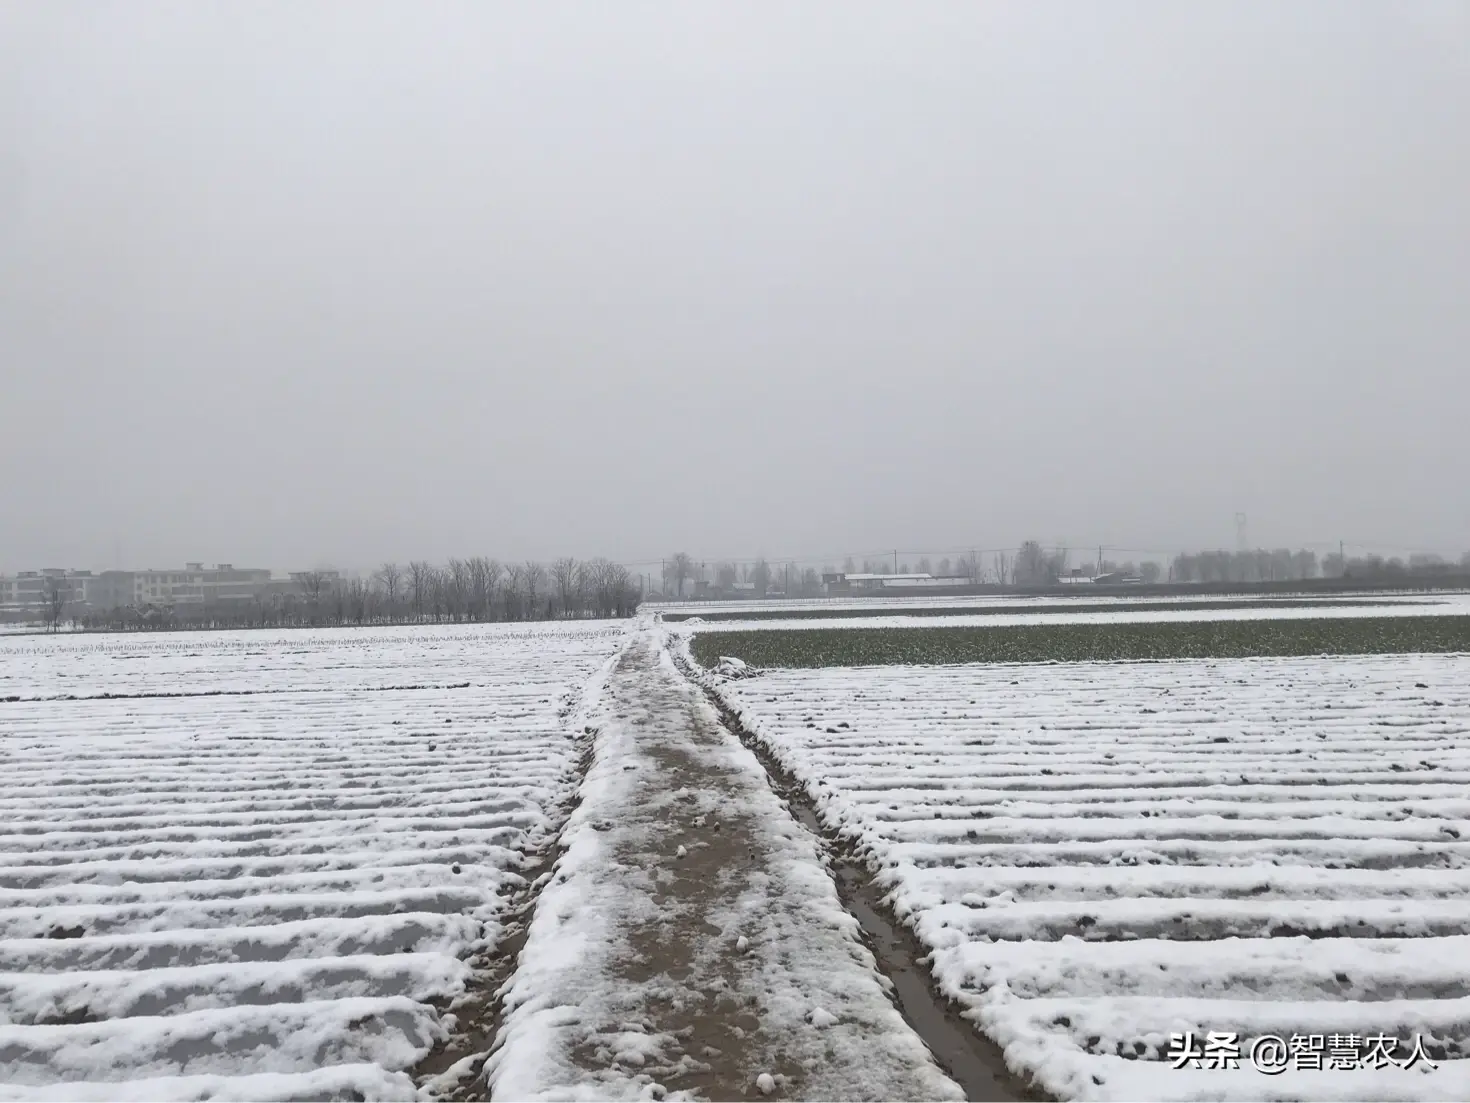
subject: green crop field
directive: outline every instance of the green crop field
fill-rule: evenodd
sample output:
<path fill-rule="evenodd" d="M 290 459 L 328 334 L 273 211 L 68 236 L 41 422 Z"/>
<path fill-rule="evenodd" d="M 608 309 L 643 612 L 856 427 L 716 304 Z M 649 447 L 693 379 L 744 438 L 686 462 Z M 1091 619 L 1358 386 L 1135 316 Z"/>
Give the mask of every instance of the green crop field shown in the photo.
<path fill-rule="evenodd" d="M 993 662 L 1110 661 L 1423 652 L 1470 652 L 1470 616 L 1438 616 L 1118 623 L 1074 623 L 1009 626 L 854 628 L 698 632 L 692 640 L 692 652 L 701 665 L 712 666 L 720 656 L 735 656 L 756 667 L 805 667 Z"/>

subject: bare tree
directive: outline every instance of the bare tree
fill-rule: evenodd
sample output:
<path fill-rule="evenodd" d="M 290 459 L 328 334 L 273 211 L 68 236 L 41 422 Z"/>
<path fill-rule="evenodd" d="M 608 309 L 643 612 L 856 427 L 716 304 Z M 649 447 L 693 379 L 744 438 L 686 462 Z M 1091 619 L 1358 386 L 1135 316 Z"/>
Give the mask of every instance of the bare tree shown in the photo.
<path fill-rule="evenodd" d="M 521 599 L 523 580 L 523 566 L 513 564 L 507 566 L 503 588 L 503 600 L 506 620 L 516 620 L 521 619 Z"/>
<path fill-rule="evenodd" d="M 757 594 L 763 596 L 769 587 L 771 576 L 771 570 L 766 560 L 760 558 L 751 569 L 750 578 L 755 584 Z"/>
<path fill-rule="evenodd" d="M 685 552 L 676 552 L 668 562 L 668 574 L 675 582 L 677 588 L 678 596 L 682 599 L 684 582 L 694 573 L 694 563 L 691 557 Z"/>
<path fill-rule="evenodd" d="M 467 607 L 471 592 L 471 568 L 465 560 L 451 559 L 448 564 L 445 581 L 445 595 L 448 615 L 456 622 L 464 620 L 467 612 Z"/>
<path fill-rule="evenodd" d="M 426 607 L 430 600 L 434 569 L 430 564 L 424 561 L 410 561 L 408 568 L 410 596 L 415 620 L 422 621 Z"/>
<path fill-rule="evenodd" d="M 41 594 L 43 619 L 48 628 L 53 632 L 57 631 L 63 619 L 66 607 L 71 594 L 69 584 L 66 579 L 48 575 L 43 581 Z"/>
<path fill-rule="evenodd" d="M 447 614 L 450 607 L 449 593 L 450 583 L 448 571 L 442 568 L 430 567 L 427 581 L 428 599 L 430 616 L 435 623 L 441 622 Z"/>
<path fill-rule="evenodd" d="M 389 561 L 384 563 L 376 573 L 375 579 L 381 590 L 388 620 L 396 620 L 398 603 L 403 577 L 402 569 L 394 562 Z"/>
<path fill-rule="evenodd" d="M 525 615 L 529 620 L 535 618 L 537 607 L 537 596 L 542 583 L 546 577 L 546 571 L 543 565 L 534 561 L 527 561 L 522 567 L 522 582 L 526 599 Z"/>
<path fill-rule="evenodd" d="M 297 573 L 295 579 L 307 605 L 311 623 L 318 623 L 321 615 L 321 601 L 329 579 L 325 571 L 318 570 L 310 570 Z"/>
<path fill-rule="evenodd" d="M 578 565 L 575 559 L 568 557 L 556 559 L 551 565 L 550 570 L 551 581 L 560 599 L 562 616 L 572 616 L 572 602 L 576 586 Z"/>
<path fill-rule="evenodd" d="M 362 625 L 367 618 L 372 591 L 370 585 L 360 578 L 353 578 L 345 588 L 346 592 L 347 614 L 355 624 Z"/>
<path fill-rule="evenodd" d="M 614 580 L 613 565 L 605 559 L 598 558 L 587 562 L 586 567 L 589 596 L 597 615 L 603 617 L 611 616 L 614 605 Z"/>
<path fill-rule="evenodd" d="M 495 591 L 502 569 L 498 561 L 484 557 L 473 557 L 468 562 L 470 577 L 470 615 L 472 619 L 480 621 L 493 619 L 493 603 Z"/>
<path fill-rule="evenodd" d="M 1056 581 L 1060 570 L 1061 556 L 1048 556 L 1036 541 L 1027 541 L 1017 551 L 1014 563 L 1014 574 L 1016 585 L 1031 586 L 1045 585 Z"/>

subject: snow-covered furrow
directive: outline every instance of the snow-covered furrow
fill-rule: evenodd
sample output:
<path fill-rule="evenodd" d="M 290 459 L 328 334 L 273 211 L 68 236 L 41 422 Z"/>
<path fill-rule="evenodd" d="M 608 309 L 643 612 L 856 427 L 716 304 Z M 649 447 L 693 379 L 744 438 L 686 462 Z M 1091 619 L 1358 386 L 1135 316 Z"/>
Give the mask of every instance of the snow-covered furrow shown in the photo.
<path fill-rule="evenodd" d="M 922 787 L 914 786 L 909 775 L 869 787 L 859 785 L 862 778 L 844 775 L 845 803 L 897 810 L 907 807 L 931 812 L 947 808 L 1004 804 L 1020 807 L 1054 804 L 1064 812 L 1069 808 L 1107 808 L 1117 801 L 1153 802 L 1170 807 L 1207 807 L 1207 802 L 1222 801 L 1239 806 L 1245 815 L 1253 802 L 1291 806 L 1304 799 L 1342 801 L 1359 806 L 1372 801 L 1396 802 L 1406 808 L 1419 799 L 1459 798 L 1466 791 L 1463 785 L 1438 782 L 1352 782 L 1351 794 L 1343 797 L 1320 797 L 1298 785 L 1238 781 L 1195 785 L 1168 784 L 1161 794 L 1157 788 L 1117 781 L 1077 791 L 1064 788 L 1030 788 L 1019 798 L 1015 789 L 929 783 Z"/>
<path fill-rule="evenodd" d="M 485 792 L 483 785 L 464 790 L 464 800 L 436 799 L 431 805 L 404 807 L 401 794 L 360 796 L 361 788 L 319 790 L 310 795 L 287 799 L 256 798 L 200 804 L 192 794 L 176 794 L 172 801 L 161 797 L 141 804 L 135 800 L 106 807 L 107 816 L 89 816 L 87 830 L 124 830 L 129 828 L 146 831 L 175 828 L 227 827 L 239 824 L 267 826 L 315 822 L 323 801 L 329 801 L 342 820 L 408 816 L 427 819 L 456 818 L 472 815 L 512 812 L 519 808 L 526 785 L 507 786 L 505 800 L 474 799 L 474 794 Z M 5 835 L 36 835 L 69 830 L 75 822 L 73 816 L 57 817 L 62 808 L 53 805 L 31 819 L 6 817 Z M 97 810 L 103 801 L 72 804 Z M 159 811 L 174 806 L 176 811 Z"/>
<path fill-rule="evenodd" d="M 1175 794 L 1163 799 L 1114 800 L 1067 803 L 1057 800 L 1023 800 L 991 794 L 985 799 L 931 801 L 919 800 L 901 807 L 879 806 L 872 809 L 871 817 L 882 822 L 938 821 L 969 826 L 974 819 L 994 818 L 1002 814 L 1007 819 L 1051 819 L 1061 816 L 1078 819 L 1135 814 L 1168 816 L 1179 820 L 1217 818 L 1232 822 L 1251 818 L 1256 812 L 1234 800 L 1193 798 L 1186 800 Z M 1398 820 L 1409 817 L 1451 820 L 1470 818 L 1470 800 L 1445 798 L 1420 799 L 1401 797 L 1390 801 L 1368 802 L 1338 798 L 1281 800 L 1268 806 L 1274 818 L 1309 821 L 1343 816 L 1348 811 L 1356 812 L 1355 819 Z"/>
<path fill-rule="evenodd" d="M 0 939 L 48 937 L 58 926 L 69 929 L 79 927 L 95 935 L 188 929 L 203 929 L 293 922 L 307 919 L 416 913 L 475 914 L 480 908 L 492 912 L 497 901 L 493 885 L 478 885 L 455 888 L 422 888 L 385 891 L 357 890 L 347 899 L 336 893 L 274 893 L 235 898 L 125 905 L 109 904 L 57 904 L 44 908 L 0 908 Z"/>
<path fill-rule="evenodd" d="M 121 862 L 197 857 L 203 851 L 216 861 L 234 862 L 242 859 L 308 856 L 320 853 L 324 842 L 335 842 L 341 833 L 325 830 L 310 834 L 283 833 L 279 836 L 257 833 L 244 840 L 227 831 L 214 840 L 206 834 L 191 833 L 186 840 L 124 843 L 114 837 L 103 837 L 104 846 L 81 847 L 63 845 L 33 861 L 30 867 Z M 537 821 L 529 812 L 521 818 L 522 824 L 508 823 L 489 829 L 442 827 L 384 831 L 352 831 L 351 839 L 354 846 L 369 852 L 400 850 L 436 850 L 458 845 L 490 853 L 496 848 L 513 848 Z M 33 855 L 34 851 L 21 850 L 20 854 Z M 0 863 L 0 870 L 15 868 Z M 16 853 L 13 847 L 6 858 Z"/>
<path fill-rule="evenodd" d="M 210 824 L 206 819 L 196 824 L 165 827 L 147 824 L 116 829 L 71 827 L 47 832 L 0 834 L 0 853 L 33 853 L 39 849 L 80 859 L 111 856 L 109 852 L 123 848 L 132 856 L 145 846 L 189 848 L 203 841 L 241 849 L 256 843 L 268 844 L 262 853 L 288 853 L 339 833 L 343 828 L 354 831 L 359 842 L 395 839 L 402 835 L 446 834 L 495 841 L 534 828 L 537 818 L 522 806 L 509 813 L 470 814 L 452 821 L 445 817 L 412 813 L 371 817 L 350 815 L 339 818 L 340 828 L 303 814 L 290 820 L 268 819 L 254 824 L 243 819 L 236 823 Z"/>
<path fill-rule="evenodd" d="M 388 1069 L 410 1066 L 444 1033 L 432 1008 L 407 996 L 363 997 L 189 1011 L 163 1016 L 137 1016 L 94 1023 L 42 1026 L 0 1026 L 0 1064 L 8 1084 L 44 1084 L 67 1079 L 101 1079 L 121 1066 L 141 1076 L 165 1076 L 179 1069 L 225 1076 L 257 1071 L 267 1062 L 273 1071 L 299 1073 L 325 1065 L 375 1060 Z"/>
<path fill-rule="evenodd" d="M 299 776 L 292 776 L 291 783 L 265 788 L 228 779 L 213 786 L 212 800 L 201 804 L 196 794 L 146 782 L 95 785 L 92 789 L 116 789 L 87 798 L 91 789 L 74 790 L 55 797 L 44 810 L 35 809 L 33 797 L 24 794 L 0 803 L 0 813 L 14 814 L 19 824 L 46 814 L 48 823 L 71 824 L 75 819 L 56 821 L 54 815 L 79 811 L 97 814 L 87 818 L 103 822 L 103 826 L 119 826 L 106 820 L 121 819 L 124 825 L 152 823 L 157 815 L 169 823 L 187 822 L 170 814 L 169 809 L 180 808 L 180 817 L 194 817 L 216 808 L 226 817 L 306 809 L 317 810 L 327 805 L 347 813 L 406 807 L 410 797 L 419 814 L 449 816 L 477 811 L 502 811 L 504 806 L 496 802 L 494 787 L 482 783 L 467 789 L 462 780 L 427 781 L 414 786 L 412 772 L 402 776 L 403 787 L 383 786 L 381 777 L 357 777 L 364 772 L 355 770 L 324 785 L 298 786 Z M 547 770 L 544 781 L 530 765 L 520 768 L 515 783 L 503 783 L 502 799 L 538 798 L 561 783 L 559 776 Z M 228 818 L 222 823 L 239 822 Z"/>
<path fill-rule="evenodd" d="M 1132 867 L 1125 883 L 1099 879 L 1096 870 L 1086 866 L 1020 867 L 991 867 L 983 871 L 984 889 L 1019 901 L 1112 899 L 1135 891 L 1151 898 L 1183 898 L 1199 900 L 1250 898 L 1338 899 L 1399 898 L 1420 900 L 1470 898 L 1470 869 L 1402 869 L 1372 870 L 1289 866 L 1213 867 L 1157 866 Z M 890 886 L 902 877 L 910 898 L 943 902 L 961 900 L 974 893 L 979 874 L 974 868 L 905 868 L 884 874 Z"/>
<path fill-rule="evenodd" d="M 978 832 L 974 843 L 894 843 L 886 849 L 893 861 L 908 861 L 917 867 L 1056 866 L 1088 865 L 1109 867 L 1170 864 L 1201 866 L 1314 865 L 1332 868 L 1470 868 L 1470 843 L 1433 843 L 1372 839 L 1340 841 L 1300 840 L 1284 836 L 1274 839 L 1242 840 L 1140 840 L 1134 837 L 1073 842 L 985 843 Z"/>
<path fill-rule="evenodd" d="M 1350 770 L 1304 769 L 1297 765 L 1302 759 L 1285 758 L 1279 761 L 1209 762 L 1191 758 L 1180 763 L 1180 772 L 1172 772 L 1159 759 L 1130 769 L 1128 762 L 1109 763 L 1106 771 L 1093 764 L 1058 755 L 1043 774 L 1034 773 L 1024 758 L 998 762 L 987 780 L 993 788 L 1010 790 L 1011 799 L 1031 793 L 1064 793 L 1076 799 L 1088 800 L 1088 790 L 1138 786 L 1165 791 L 1161 796 L 1176 796 L 1166 790 L 1223 781 L 1222 768 L 1232 769 L 1230 776 L 1241 785 L 1250 785 L 1267 772 L 1278 785 L 1354 785 L 1381 780 L 1384 772 L 1368 761 Z M 906 762 L 902 776 L 875 769 L 830 768 L 831 776 L 850 779 L 863 790 L 877 787 L 948 788 L 973 779 L 979 771 L 987 769 L 981 756 L 966 754 L 962 763 L 940 766 L 920 761 Z M 1402 784 L 1446 784 L 1462 786 L 1470 782 L 1470 772 L 1421 766 L 1426 759 L 1417 759 L 1416 765 L 1389 767 Z M 1437 755 L 1454 741 L 1449 740 L 1428 754 Z M 918 758 L 911 750 L 907 757 Z"/>
<path fill-rule="evenodd" d="M 568 626 L 200 635 L 176 639 L 25 638 L 0 646 L 0 691 L 23 699 L 0 704 L 0 1084 L 0 1098 L 414 1098 L 413 1067 L 449 1029 L 441 1010 L 466 988 L 470 953 L 493 948 L 528 850 L 544 842 L 576 781 L 581 699 L 620 646 L 619 625 Z M 197 696 L 230 688 L 279 690 L 236 696 Z"/>
<path fill-rule="evenodd" d="M 1358 934 L 1380 938 L 1462 934 L 1470 930 L 1470 919 L 1464 901 L 1384 899 L 1326 902 L 1318 900 L 1196 900 L 1129 898 L 1109 900 L 992 904 L 983 899 L 974 904 L 954 903 L 925 908 L 915 917 L 915 928 L 936 946 L 953 939 L 1025 940 L 1044 941 L 1077 936 L 1087 941 L 1147 938 L 1204 939 L 1267 937 L 1277 933 Z"/>
<path fill-rule="evenodd" d="M 478 649 L 519 650 L 555 658 L 592 647 L 601 651 L 615 647 L 624 627 L 622 622 L 550 622 L 526 625 L 416 626 L 352 629 L 229 631 L 149 637 L 127 634 L 49 636 L 31 635 L 0 640 L 0 697 L 92 696 L 108 692 L 127 694 L 361 689 L 388 686 L 504 683 L 492 670 L 464 660 Z M 523 664 L 518 682 L 504 687 L 521 699 L 555 697 L 567 689 L 555 668 Z M 229 708 L 229 697 L 214 701 L 194 702 L 202 708 Z M 147 701 L 121 701 L 139 707 Z"/>
<path fill-rule="evenodd" d="M 141 969 L 234 962 L 269 962 L 308 958 L 350 956 L 359 954 L 448 953 L 479 940 L 484 925 L 471 916 L 433 913 L 398 913 L 384 916 L 331 917 L 251 926 L 134 932 L 93 936 L 71 932 L 33 939 L 7 939 L 0 943 L 0 972 L 59 972 L 94 969 Z"/>
<path fill-rule="evenodd" d="M 1215 941 L 1179 941 L 1165 938 L 1082 944 L 1074 940 L 1023 943 L 970 941 L 943 951 L 966 976 L 966 984 L 983 989 L 1004 982 L 1014 996 L 1063 998 L 1107 990 L 1116 995 L 1178 997 L 1334 1000 L 1349 994 L 1357 1001 L 1463 998 L 1470 995 L 1470 935 L 1431 939 L 1369 939 L 1285 937 Z"/>
<path fill-rule="evenodd" d="M 223 900 L 253 899 L 273 894 L 318 893 L 361 900 L 375 892 L 409 888 L 430 888 L 443 885 L 442 863 L 419 863 L 359 871 L 355 869 L 315 870 L 259 878 L 246 875 L 224 879 L 193 878 L 180 882 L 127 882 L 115 884 L 78 883 L 39 889 L 0 889 L 0 907 L 36 907 L 97 904 L 102 905 L 161 904 Z M 516 881 L 516 875 L 507 872 L 507 880 Z"/>
<path fill-rule="evenodd" d="M 238 876 L 265 877 L 314 870 L 350 870 L 436 862 L 442 867 L 467 864 L 481 868 L 476 876 L 500 876 L 500 870 L 517 861 L 520 851 L 503 847 L 456 846 L 379 851 L 358 848 L 352 838 L 341 839 L 334 850 L 323 849 L 321 853 L 241 860 L 214 857 L 87 861 L 70 864 L 0 865 L 0 888 L 29 888 L 60 887 L 74 882 L 107 884 L 132 881 L 173 883 L 197 878 L 220 879 Z"/>
<path fill-rule="evenodd" d="M 1470 655 L 1397 655 L 1122 664 L 1004 665 L 777 670 L 711 684 L 786 769 L 804 782 L 826 824 L 866 854 L 898 914 L 932 951 L 935 981 L 1004 1047 L 1010 1064 L 1059 1097 L 1084 1099 L 1457 1098 L 1470 1081 L 1470 886 Z M 1385 1034 L 1401 1039 L 1400 1060 L 1420 1034 L 1440 1067 L 1265 1075 L 1244 1058 L 1238 1070 L 1175 1070 L 1166 1056 L 1170 1033 L 1236 1032 L 1243 1041 L 1265 1034 Z"/>
<path fill-rule="evenodd" d="M 363 997 L 407 996 L 420 1002 L 452 995 L 462 989 L 469 970 L 464 963 L 440 953 L 362 955 L 260 963 L 236 963 L 137 970 L 99 970 L 52 974 L 0 974 L 0 993 L 11 1025 L 41 1025 L 80 1020 L 91 1021 L 137 1016 L 157 1016 L 228 1007 Z"/>
<path fill-rule="evenodd" d="M 253 1103 L 260 1100 L 292 1103 L 330 1099 L 360 1099 L 368 1103 L 416 1098 L 413 1080 L 404 1072 L 389 1072 L 376 1063 L 364 1062 L 327 1066 L 296 1073 L 261 1073 L 226 1076 L 208 1074 L 141 1078 L 127 1081 L 103 1080 L 74 1080 L 46 1085 L 0 1085 L 0 1102 L 15 1103 L 22 1101 L 44 1101 L 60 1103 L 192 1103 L 199 1100 L 212 1100 L 218 1103 Z"/>

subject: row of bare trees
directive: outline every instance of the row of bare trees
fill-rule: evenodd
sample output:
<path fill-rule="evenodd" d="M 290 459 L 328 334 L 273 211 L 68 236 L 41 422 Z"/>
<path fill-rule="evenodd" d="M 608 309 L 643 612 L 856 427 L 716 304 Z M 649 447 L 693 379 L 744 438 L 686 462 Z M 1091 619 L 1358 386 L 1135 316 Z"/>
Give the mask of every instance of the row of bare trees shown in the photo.
<path fill-rule="evenodd" d="M 436 564 L 419 560 L 402 564 L 387 561 L 368 577 L 344 577 L 332 571 L 305 571 L 248 598 L 202 604 L 132 607 L 87 612 L 76 618 L 81 627 L 107 630 L 459 623 L 630 616 L 642 598 L 635 578 L 624 566 L 601 558 L 583 561 L 568 557 L 546 564 L 534 561 L 505 563 L 482 556 Z"/>
<path fill-rule="evenodd" d="M 547 565 L 534 561 L 503 564 L 493 558 L 452 559 L 440 567 L 424 561 L 411 561 L 405 566 L 386 562 L 363 587 L 380 598 L 381 613 L 391 620 L 442 622 L 535 620 L 593 616 L 629 616 L 641 597 L 635 578 L 624 566 L 602 559 L 580 561 L 566 556 Z"/>

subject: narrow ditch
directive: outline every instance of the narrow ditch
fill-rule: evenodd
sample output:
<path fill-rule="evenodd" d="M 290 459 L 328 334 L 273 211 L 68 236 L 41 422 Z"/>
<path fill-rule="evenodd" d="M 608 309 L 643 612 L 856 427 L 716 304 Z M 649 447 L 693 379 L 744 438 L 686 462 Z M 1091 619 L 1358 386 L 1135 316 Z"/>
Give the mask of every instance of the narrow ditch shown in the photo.
<path fill-rule="evenodd" d="M 489 1086 L 483 1078 L 484 1067 L 499 1038 L 504 1017 L 503 991 L 518 966 L 528 935 L 537 900 L 563 850 L 560 833 L 580 802 L 581 785 L 591 765 L 594 750 L 595 728 L 587 727 L 579 740 L 580 746 L 569 797 L 556 811 L 557 831 L 529 856 L 530 862 L 521 872 L 526 882 L 507 905 L 500 938 L 491 950 L 468 960 L 473 972 L 466 991 L 451 1004 L 440 1009 L 456 1015 L 457 1024 L 450 1037 L 430 1051 L 411 1072 L 420 1091 L 462 1062 L 470 1062 L 449 1082 L 434 1083 L 434 1098 L 452 1103 L 472 1103 L 489 1099 Z"/>
<path fill-rule="evenodd" d="M 785 801 L 795 819 L 823 843 L 841 903 L 857 921 L 882 973 L 892 982 L 891 996 L 904 1019 L 926 1044 L 943 1070 L 961 1087 L 969 1101 L 1039 1101 L 1051 1098 L 1007 1068 L 1000 1047 L 964 1019 L 961 1006 L 936 991 L 924 959 L 928 953 L 913 932 L 896 918 L 883 900 L 884 894 L 873 882 L 872 873 L 850 843 L 824 827 L 804 786 L 781 766 L 771 753 L 691 667 L 675 648 L 670 649 L 682 674 L 701 689 L 726 726 L 759 760 L 774 791 Z"/>

